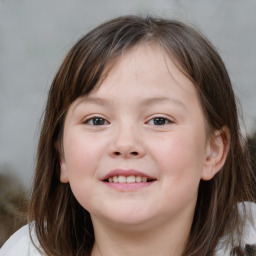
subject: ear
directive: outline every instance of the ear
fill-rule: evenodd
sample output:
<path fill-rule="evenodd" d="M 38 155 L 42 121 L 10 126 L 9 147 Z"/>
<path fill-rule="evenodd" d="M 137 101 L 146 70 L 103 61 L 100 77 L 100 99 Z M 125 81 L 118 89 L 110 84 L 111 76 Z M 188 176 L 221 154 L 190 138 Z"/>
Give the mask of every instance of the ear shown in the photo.
<path fill-rule="evenodd" d="M 61 157 L 60 164 L 60 181 L 63 183 L 67 183 L 69 182 L 69 178 L 67 169 L 66 162 L 64 158 L 65 157 Z"/>
<path fill-rule="evenodd" d="M 64 154 L 63 148 L 60 144 L 60 142 L 56 142 L 55 144 L 55 148 L 56 148 L 60 157 L 59 156 L 60 160 L 60 181 L 63 183 L 68 183 L 69 181 L 68 173 L 67 168 L 66 162 Z"/>
<path fill-rule="evenodd" d="M 209 180 L 213 178 L 221 169 L 224 165 L 229 151 L 230 143 L 230 132 L 228 128 L 224 127 L 220 130 L 216 130 L 209 139 L 207 143 L 206 150 L 206 157 L 204 165 L 204 168 L 201 176 L 202 180 Z"/>

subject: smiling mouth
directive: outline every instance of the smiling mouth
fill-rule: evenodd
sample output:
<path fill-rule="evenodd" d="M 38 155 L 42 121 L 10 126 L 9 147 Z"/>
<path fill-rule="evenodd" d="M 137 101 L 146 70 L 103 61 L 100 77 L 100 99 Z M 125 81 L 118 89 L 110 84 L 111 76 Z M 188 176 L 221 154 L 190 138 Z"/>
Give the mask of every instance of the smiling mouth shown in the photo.
<path fill-rule="evenodd" d="M 127 176 L 120 175 L 116 175 L 111 177 L 110 177 L 104 180 L 104 182 L 113 183 L 146 183 L 156 181 L 156 179 L 151 179 L 143 176 L 137 175 L 138 176 L 133 175 Z"/>

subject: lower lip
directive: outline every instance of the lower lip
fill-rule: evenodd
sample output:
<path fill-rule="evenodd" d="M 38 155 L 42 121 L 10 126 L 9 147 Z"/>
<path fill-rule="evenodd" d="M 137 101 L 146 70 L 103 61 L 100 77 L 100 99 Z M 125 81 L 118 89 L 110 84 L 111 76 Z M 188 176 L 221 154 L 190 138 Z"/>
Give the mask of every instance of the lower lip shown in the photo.
<path fill-rule="evenodd" d="M 151 182 L 146 182 L 130 183 L 120 183 L 108 182 L 104 182 L 104 184 L 105 184 L 109 187 L 119 191 L 135 191 L 141 189 L 142 189 L 151 185 L 155 182 L 153 181 Z"/>

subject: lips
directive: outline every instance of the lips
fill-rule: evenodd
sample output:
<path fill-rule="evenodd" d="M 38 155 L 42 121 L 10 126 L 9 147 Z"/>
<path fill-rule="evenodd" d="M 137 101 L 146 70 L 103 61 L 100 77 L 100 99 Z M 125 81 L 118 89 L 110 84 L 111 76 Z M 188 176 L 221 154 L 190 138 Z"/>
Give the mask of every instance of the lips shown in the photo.
<path fill-rule="evenodd" d="M 101 180 L 107 187 L 116 191 L 124 193 L 122 192 L 129 192 L 144 191 L 147 187 L 151 187 L 152 183 L 153 185 L 157 179 L 144 173 L 143 172 L 131 169 L 130 170 L 120 169 L 115 169 L 104 176 Z"/>
<path fill-rule="evenodd" d="M 127 176 L 120 175 L 118 176 L 109 177 L 106 181 L 112 183 L 112 182 L 115 183 L 133 183 L 137 182 L 138 183 L 142 182 L 146 182 L 149 180 L 146 177 L 142 176 L 136 176 L 132 175 L 125 177 Z"/>
<path fill-rule="evenodd" d="M 130 170 L 119 169 L 115 169 L 102 178 L 102 181 L 110 183 L 120 183 L 125 184 L 125 183 L 129 184 L 134 183 L 146 183 L 156 181 L 156 178 L 150 176 L 144 173 L 137 170 L 129 169 Z"/>

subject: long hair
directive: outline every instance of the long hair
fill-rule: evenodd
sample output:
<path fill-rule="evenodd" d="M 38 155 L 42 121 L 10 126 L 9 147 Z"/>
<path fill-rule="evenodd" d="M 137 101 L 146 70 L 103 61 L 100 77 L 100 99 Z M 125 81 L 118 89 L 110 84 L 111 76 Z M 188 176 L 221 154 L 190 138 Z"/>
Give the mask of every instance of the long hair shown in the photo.
<path fill-rule="evenodd" d="M 42 248 L 48 256 L 89 255 L 94 243 L 94 234 L 90 215 L 77 201 L 72 194 L 69 184 L 60 183 L 60 166 L 59 147 L 61 143 L 65 118 L 67 112 L 72 102 L 79 97 L 89 94 L 92 89 L 99 84 L 106 70 L 106 65 L 113 62 L 125 51 L 140 43 L 151 42 L 159 45 L 174 58 L 176 64 L 180 69 L 193 83 L 197 90 L 199 100 L 210 129 L 219 130 L 224 126 L 228 127 L 230 131 L 230 148 L 225 165 L 222 169 L 211 181 L 200 181 L 197 203 L 192 226 L 183 255 L 213 255 L 216 246 L 221 237 L 226 235 L 228 243 L 234 246 L 238 246 L 240 242 L 235 240 L 233 233 L 242 234 L 243 220 L 239 217 L 238 202 L 252 201 L 252 175 L 249 156 L 240 132 L 235 98 L 228 74 L 221 58 L 209 41 L 193 28 L 178 21 L 149 17 L 125 16 L 107 22 L 97 27 L 79 40 L 66 56 L 55 77 L 50 89 L 45 111 L 38 148 L 34 183 L 29 212 L 29 221 L 34 221 L 36 235 Z"/>

